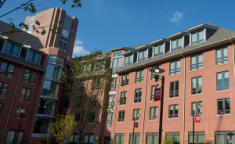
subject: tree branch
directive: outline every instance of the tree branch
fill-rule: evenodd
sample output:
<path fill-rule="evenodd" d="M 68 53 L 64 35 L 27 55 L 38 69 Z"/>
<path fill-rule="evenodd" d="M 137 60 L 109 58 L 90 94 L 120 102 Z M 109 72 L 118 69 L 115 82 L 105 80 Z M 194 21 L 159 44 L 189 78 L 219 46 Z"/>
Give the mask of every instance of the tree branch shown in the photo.
<path fill-rule="evenodd" d="M 1 5 L 0 8 L 2 7 L 6 0 L 4 0 Z"/>

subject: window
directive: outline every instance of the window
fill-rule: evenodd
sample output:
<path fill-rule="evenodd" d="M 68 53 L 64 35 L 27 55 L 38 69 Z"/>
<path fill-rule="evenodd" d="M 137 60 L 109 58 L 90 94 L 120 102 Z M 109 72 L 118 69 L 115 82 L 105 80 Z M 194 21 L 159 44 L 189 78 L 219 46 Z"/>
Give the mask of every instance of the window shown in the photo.
<path fill-rule="evenodd" d="M 81 108 L 83 104 L 83 97 L 81 96 L 79 96 L 77 97 L 76 108 Z"/>
<path fill-rule="evenodd" d="M 121 51 L 119 52 L 115 52 L 113 56 L 113 67 L 112 65 L 113 72 L 114 72 L 121 67 L 122 57 L 122 52 Z"/>
<path fill-rule="evenodd" d="M 64 100 L 63 105 L 63 109 L 67 109 L 69 105 L 69 97 L 65 97 Z"/>
<path fill-rule="evenodd" d="M 52 55 L 50 55 L 49 59 L 49 63 L 57 64 L 63 66 L 64 66 L 65 62 L 65 59 L 58 56 Z"/>
<path fill-rule="evenodd" d="M 151 107 L 150 110 L 150 117 L 149 118 L 150 120 L 157 119 L 158 115 L 158 107 Z"/>
<path fill-rule="evenodd" d="M 202 116 L 202 102 L 201 101 L 199 102 L 192 102 L 191 115 L 191 116 L 195 115 L 199 115 Z M 197 107 L 198 103 L 201 107 L 200 108 L 200 112 Z"/>
<path fill-rule="evenodd" d="M 199 69 L 202 69 L 203 67 L 203 54 L 197 54 L 199 55 L 192 56 L 191 59 L 191 71 Z"/>
<path fill-rule="evenodd" d="M 217 91 L 225 90 L 229 89 L 229 71 L 224 71 L 226 72 L 221 72 L 217 73 Z"/>
<path fill-rule="evenodd" d="M 139 144 L 140 142 L 140 134 L 138 133 L 134 133 L 134 139 L 133 138 L 133 133 L 130 133 L 129 144 L 133 144 L 132 140 L 134 140 L 134 143 L 135 144 Z"/>
<path fill-rule="evenodd" d="M 84 140 L 84 144 L 93 144 L 94 136 L 94 134 L 92 133 L 88 133 L 90 134 L 85 134 Z"/>
<path fill-rule="evenodd" d="M 125 115 L 125 111 L 119 111 L 118 120 L 118 122 L 120 122 L 124 121 Z"/>
<path fill-rule="evenodd" d="M 136 119 L 134 120 L 138 121 L 140 117 L 136 117 L 138 113 L 139 115 L 140 113 L 140 109 L 134 109 L 133 112 L 133 121 L 135 117 Z"/>
<path fill-rule="evenodd" d="M 75 113 L 75 121 L 78 122 L 79 122 L 80 118 L 80 114 L 79 113 Z"/>
<path fill-rule="evenodd" d="M 216 63 L 217 65 L 225 63 L 228 63 L 228 51 L 227 47 L 225 48 L 220 48 L 216 50 Z"/>
<path fill-rule="evenodd" d="M 14 44 L 9 42 L 7 42 L 5 47 L 4 52 L 15 56 L 19 56 L 18 55 L 20 49 L 20 46 Z"/>
<path fill-rule="evenodd" d="M 172 144 L 180 144 L 180 133 L 176 132 L 173 133 L 167 132 L 166 135 L 167 138 L 173 139 L 174 143 Z"/>
<path fill-rule="evenodd" d="M 26 88 L 22 88 L 22 90 L 20 100 L 21 101 L 29 102 L 31 93 L 31 89 Z"/>
<path fill-rule="evenodd" d="M 160 85 L 155 85 L 151 87 L 151 95 L 150 100 L 153 101 L 154 99 L 154 97 L 155 89 L 160 87 L 158 86 Z"/>
<path fill-rule="evenodd" d="M 205 132 L 194 132 L 194 144 L 204 144 L 205 142 Z M 189 132 L 188 136 L 188 140 L 189 140 L 188 144 L 193 144 L 193 132 Z"/>
<path fill-rule="evenodd" d="M 163 54 L 164 50 L 164 44 L 160 44 L 162 45 L 155 46 L 154 49 L 154 57 L 158 56 Z"/>
<path fill-rule="evenodd" d="M 173 75 L 181 73 L 180 72 L 180 66 L 181 68 L 180 64 L 180 60 L 178 60 L 170 62 L 170 75 Z"/>
<path fill-rule="evenodd" d="M 146 50 L 140 51 L 138 53 L 138 62 L 142 61 L 147 59 L 147 48 Z"/>
<path fill-rule="evenodd" d="M 33 133 L 42 133 L 40 134 L 50 133 L 51 124 L 53 123 L 53 119 L 52 118 L 42 117 L 36 117 L 34 129 Z"/>
<path fill-rule="evenodd" d="M 113 113 L 107 113 L 106 122 L 106 128 L 112 127 L 112 123 Z"/>
<path fill-rule="evenodd" d="M 128 85 L 129 81 L 129 74 L 126 74 L 122 75 L 122 81 L 121 86 L 123 86 Z"/>
<path fill-rule="evenodd" d="M 44 77 L 48 78 L 52 78 L 57 80 L 61 80 L 61 77 L 63 68 L 59 66 L 51 64 L 48 64 L 46 74 L 46 76 Z"/>
<path fill-rule="evenodd" d="M 138 83 L 143 81 L 144 77 L 144 70 L 140 70 L 136 72 L 136 78 L 135 83 Z"/>
<path fill-rule="evenodd" d="M 179 95 L 179 81 L 173 81 L 175 82 L 170 82 L 170 98 L 174 97 L 178 97 Z"/>
<path fill-rule="evenodd" d="M 230 98 L 225 98 L 227 99 L 218 99 L 218 115 L 230 114 Z"/>
<path fill-rule="evenodd" d="M 94 79 L 92 82 L 92 89 L 99 89 L 100 84 L 100 80 L 98 79 Z"/>
<path fill-rule="evenodd" d="M 117 78 L 112 78 L 110 91 L 116 91 L 116 88 Z"/>
<path fill-rule="evenodd" d="M 31 83 L 35 83 L 36 76 L 36 72 L 26 69 L 23 81 Z"/>
<path fill-rule="evenodd" d="M 191 34 L 191 45 L 197 44 L 203 42 L 204 40 L 204 30 Z"/>
<path fill-rule="evenodd" d="M 61 35 L 60 40 L 59 46 L 61 50 L 66 51 L 67 50 L 68 40 L 68 39 L 62 36 Z"/>
<path fill-rule="evenodd" d="M 136 89 L 135 92 L 134 103 L 142 102 L 141 101 L 142 88 L 138 89 Z"/>
<path fill-rule="evenodd" d="M 0 104 L 0 115 L 1 117 L 3 106 L 3 104 Z"/>
<path fill-rule="evenodd" d="M 19 131 L 19 135 L 18 132 L 18 130 L 9 130 L 6 142 L 6 144 L 16 144 L 14 143 L 20 144 L 22 140 L 24 133 L 24 131 Z M 16 139 L 17 135 L 18 134 L 17 142 L 13 141 Z"/>
<path fill-rule="evenodd" d="M 124 144 L 124 133 L 116 133 L 115 136 L 115 140 L 117 143 L 118 144 Z"/>
<path fill-rule="evenodd" d="M 152 80 L 155 79 L 155 73 L 153 71 L 151 74 L 151 78 Z M 161 68 L 161 65 L 156 65 L 158 66 L 153 66 L 153 68 Z M 159 75 L 161 75 L 160 73 Z"/>
<path fill-rule="evenodd" d="M 90 113 L 89 115 L 89 119 L 88 123 L 94 123 L 95 117 L 95 113 Z"/>
<path fill-rule="evenodd" d="M 40 59 L 41 55 L 35 52 L 31 51 L 29 51 L 27 60 L 35 63 L 39 64 Z"/>
<path fill-rule="evenodd" d="M 146 144 L 158 144 L 158 133 L 147 133 L 146 136 L 147 137 L 146 140 L 147 141 Z"/>
<path fill-rule="evenodd" d="M 57 102 L 54 100 L 41 98 L 39 104 L 38 110 L 37 113 L 40 114 L 52 115 L 53 116 L 55 111 Z"/>
<path fill-rule="evenodd" d="M 9 64 L 5 62 L 2 62 L 0 70 L 0 75 L 5 76 L 11 78 L 12 78 L 14 73 L 15 65 Z"/>
<path fill-rule="evenodd" d="M 0 97 L 5 98 L 6 96 L 9 84 L 1 82 L 0 83 Z"/>
<path fill-rule="evenodd" d="M 192 87 L 192 96 L 194 94 L 198 94 L 202 93 L 202 77 L 200 76 L 198 77 L 196 77 L 192 78 L 192 85 L 191 83 Z"/>
<path fill-rule="evenodd" d="M 169 118 L 178 118 L 178 104 L 174 104 L 176 105 L 170 105 L 169 108 Z"/>
<path fill-rule="evenodd" d="M 20 118 L 20 114 L 22 114 L 22 118 L 24 118 L 25 120 L 26 116 L 27 108 L 19 107 L 18 107 L 16 111 L 15 119 L 16 118 Z M 23 110 L 23 112 L 20 111 Z"/>
<path fill-rule="evenodd" d="M 68 144 L 77 144 L 78 137 L 78 133 L 72 133 L 74 134 L 70 135 L 70 138 Z"/>
<path fill-rule="evenodd" d="M 120 105 L 122 105 L 126 104 L 126 98 L 127 92 L 125 91 L 126 92 L 121 92 L 120 103 Z"/>
<path fill-rule="evenodd" d="M 217 131 L 219 132 L 215 132 L 215 144 L 235 144 L 235 132 L 233 131 Z"/>
<path fill-rule="evenodd" d="M 132 55 L 125 56 L 125 60 L 124 65 L 125 66 L 129 65 L 133 63 L 133 55 L 131 54 Z"/>
<path fill-rule="evenodd" d="M 171 46 L 171 51 L 175 51 L 181 49 L 182 49 L 182 44 L 183 46 L 182 40 L 182 36 L 181 38 L 173 40 L 172 39 Z"/>
<path fill-rule="evenodd" d="M 52 81 L 44 81 L 43 90 L 42 91 L 42 95 L 50 96 L 55 97 L 57 97 L 59 92 L 60 86 L 60 84 Z"/>

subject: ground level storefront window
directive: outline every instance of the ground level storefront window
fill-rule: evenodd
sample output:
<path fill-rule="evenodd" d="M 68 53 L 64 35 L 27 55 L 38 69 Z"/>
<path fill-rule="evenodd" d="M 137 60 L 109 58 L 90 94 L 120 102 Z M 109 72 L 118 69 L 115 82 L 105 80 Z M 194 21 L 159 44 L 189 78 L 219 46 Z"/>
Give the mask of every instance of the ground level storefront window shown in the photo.
<path fill-rule="evenodd" d="M 158 144 L 158 133 L 148 133 L 146 134 L 147 138 L 146 136 L 146 142 L 147 140 L 146 144 Z"/>
<path fill-rule="evenodd" d="M 73 133 L 70 137 L 68 144 L 76 144 L 78 140 L 78 133 Z"/>
<path fill-rule="evenodd" d="M 124 144 L 124 133 L 116 133 L 115 136 L 115 140 L 117 143 L 118 144 Z"/>
<path fill-rule="evenodd" d="M 40 117 L 36 117 L 34 129 L 34 133 L 36 133 L 49 134 L 50 132 L 50 130 L 52 122 L 52 118 Z"/>
<path fill-rule="evenodd" d="M 178 132 L 167 132 L 166 134 L 166 138 L 171 139 L 175 142 L 172 144 L 180 144 L 180 133 Z"/>
<path fill-rule="evenodd" d="M 204 144 L 205 142 L 205 132 L 194 132 L 194 144 Z M 188 139 L 188 144 L 193 144 L 193 132 L 189 132 Z"/>
<path fill-rule="evenodd" d="M 222 132 L 215 132 L 215 144 L 235 144 L 235 132 L 233 131 L 226 131 Z"/>
<path fill-rule="evenodd" d="M 13 144 L 16 142 L 14 142 L 17 136 L 18 130 L 10 130 L 8 133 L 6 144 Z M 19 131 L 18 138 L 17 137 L 17 142 L 15 143 L 19 144 L 18 143 L 20 144 L 22 140 L 24 132 L 25 131 Z"/>
<path fill-rule="evenodd" d="M 140 140 L 140 134 L 138 133 L 134 133 L 134 139 L 133 138 L 133 133 L 130 133 L 129 142 L 129 144 L 134 144 L 139 144 Z M 131 141 L 134 140 L 134 142 L 134 143 Z"/>
<path fill-rule="evenodd" d="M 84 140 L 84 144 L 93 144 L 94 136 L 94 134 L 92 133 L 88 133 L 90 134 L 85 134 Z"/>

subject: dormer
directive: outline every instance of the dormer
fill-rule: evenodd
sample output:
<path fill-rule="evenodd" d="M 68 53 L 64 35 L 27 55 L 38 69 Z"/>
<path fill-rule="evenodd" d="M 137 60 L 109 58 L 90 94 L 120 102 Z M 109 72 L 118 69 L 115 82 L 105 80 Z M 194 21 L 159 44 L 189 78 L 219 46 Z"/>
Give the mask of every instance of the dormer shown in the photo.
<path fill-rule="evenodd" d="M 124 57 L 124 66 L 130 65 L 136 62 L 137 58 L 137 52 L 138 51 L 132 50 L 128 51 L 123 53 Z"/>
<path fill-rule="evenodd" d="M 149 44 L 152 45 L 152 55 L 150 56 L 154 57 L 159 56 L 164 54 L 168 51 L 169 51 L 170 40 L 164 38 L 160 39 Z"/>
<path fill-rule="evenodd" d="M 137 62 L 138 62 L 148 59 L 149 57 L 148 52 L 149 54 L 149 49 L 152 47 L 148 45 L 144 45 L 140 47 L 135 49 L 137 52 Z"/>
<path fill-rule="evenodd" d="M 190 45 L 193 45 L 201 43 L 208 40 L 217 30 L 219 27 L 209 24 L 202 24 L 191 28 L 187 30 L 190 34 Z"/>
<path fill-rule="evenodd" d="M 167 37 L 167 39 L 170 39 L 170 50 L 171 52 L 174 51 L 181 49 L 185 47 L 189 44 L 189 33 L 185 32 L 180 32 L 175 34 L 174 34 Z"/>

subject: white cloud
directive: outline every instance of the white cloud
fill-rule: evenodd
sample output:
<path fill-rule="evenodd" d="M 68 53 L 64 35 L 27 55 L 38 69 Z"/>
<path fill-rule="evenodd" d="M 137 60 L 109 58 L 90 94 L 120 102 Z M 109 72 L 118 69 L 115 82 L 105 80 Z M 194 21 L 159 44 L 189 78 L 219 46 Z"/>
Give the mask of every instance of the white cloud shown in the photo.
<path fill-rule="evenodd" d="M 90 54 L 90 52 L 84 49 L 83 45 L 82 47 L 83 42 L 79 40 L 76 40 L 75 43 L 73 52 L 73 56 L 76 56 L 74 55 L 79 56 Z"/>
<path fill-rule="evenodd" d="M 173 14 L 173 18 L 170 18 L 169 20 L 174 23 L 175 23 L 182 19 L 183 17 L 183 13 L 181 13 L 178 11 L 177 11 Z"/>

